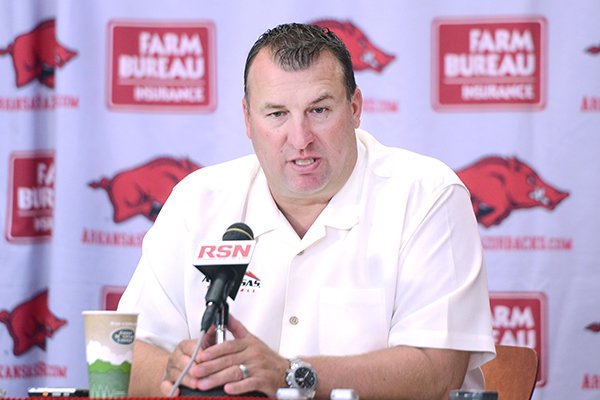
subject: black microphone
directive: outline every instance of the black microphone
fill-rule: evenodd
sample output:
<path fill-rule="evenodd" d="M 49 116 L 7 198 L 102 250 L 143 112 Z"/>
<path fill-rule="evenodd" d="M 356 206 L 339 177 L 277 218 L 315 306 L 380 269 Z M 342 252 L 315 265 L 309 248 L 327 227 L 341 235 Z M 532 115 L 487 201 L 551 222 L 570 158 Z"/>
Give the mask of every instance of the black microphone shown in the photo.
<path fill-rule="evenodd" d="M 206 309 L 202 319 L 201 328 L 205 333 L 214 321 L 216 312 L 220 309 L 229 297 L 234 301 L 239 290 L 254 249 L 254 237 L 251 228 L 243 223 L 233 223 L 226 231 L 223 236 L 222 242 L 214 243 L 204 243 L 200 245 L 197 259 L 194 266 L 207 277 L 211 283 L 205 296 Z"/>
<path fill-rule="evenodd" d="M 255 243 L 252 230 L 245 223 L 235 223 L 230 226 L 223 235 L 223 241 L 215 243 L 201 243 L 194 266 L 210 280 L 210 285 L 205 297 L 206 307 L 202 320 L 201 327 L 202 331 L 207 332 L 211 325 L 218 319 L 216 335 L 219 344 L 218 336 L 221 327 L 226 324 L 226 317 L 228 313 L 227 296 L 234 300 L 239 290 L 254 249 Z M 179 385 L 180 396 L 219 397 L 232 396 L 225 393 L 223 386 L 206 391 L 191 389 L 183 385 Z M 268 397 L 262 392 L 251 392 L 233 396 L 254 397 Z"/>

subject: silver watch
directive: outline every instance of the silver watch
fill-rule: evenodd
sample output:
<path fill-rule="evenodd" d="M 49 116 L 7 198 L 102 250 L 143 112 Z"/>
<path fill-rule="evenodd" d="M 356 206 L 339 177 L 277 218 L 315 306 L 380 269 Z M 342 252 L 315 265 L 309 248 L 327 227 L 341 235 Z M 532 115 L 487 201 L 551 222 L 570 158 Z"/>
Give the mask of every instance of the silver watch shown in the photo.
<path fill-rule="evenodd" d="M 309 363 L 297 358 L 290 359 L 290 367 L 286 373 L 286 382 L 290 388 L 294 388 L 303 389 L 310 393 L 313 398 L 316 387 L 318 381 L 316 372 Z"/>

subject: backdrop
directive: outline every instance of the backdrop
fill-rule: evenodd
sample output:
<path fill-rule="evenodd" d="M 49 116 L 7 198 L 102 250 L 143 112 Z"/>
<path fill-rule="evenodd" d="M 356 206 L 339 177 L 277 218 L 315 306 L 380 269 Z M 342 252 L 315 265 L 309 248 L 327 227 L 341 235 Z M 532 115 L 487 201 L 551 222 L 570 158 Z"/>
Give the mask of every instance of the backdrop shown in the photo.
<path fill-rule="evenodd" d="M 245 135 L 241 105 L 244 61 L 251 44 L 268 28 L 289 21 L 317 23 L 337 32 L 351 50 L 358 83 L 366 97 L 362 125 L 385 144 L 403 147 L 441 159 L 457 171 L 470 190 L 485 249 L 496 340 L 500 343 L 534 347 L 540 354 L 540 370 L 535 399 L 596 399 L 600 397 L 600 247 L 597 240 L 600 163 L 600 2 L 595 0 L 555 1 L 516 0 L 402 1 L 208 1 L 0 0 L 0 224 L 5 232 L 0 243 L 0 385 L 11 396 L 23 396 L 29 386 L 87 386 L 81 310 L 114 308 L 140 257 L 140 244 L 174 184 L 190 171 L 252 152 Z"/>

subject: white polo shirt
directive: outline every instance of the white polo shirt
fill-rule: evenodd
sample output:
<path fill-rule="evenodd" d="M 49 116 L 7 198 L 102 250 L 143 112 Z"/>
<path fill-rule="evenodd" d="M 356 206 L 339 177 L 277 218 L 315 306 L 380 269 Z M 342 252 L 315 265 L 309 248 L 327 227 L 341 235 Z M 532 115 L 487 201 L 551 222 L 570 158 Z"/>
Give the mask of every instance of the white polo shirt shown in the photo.
<path fill-rule="evenodd" d="M 235 301 L 229 300 L 230 312 L 254 334 L 283 356 L 338 355 L 357 354 L 398 345 L 453 349 L 473 351 L 468 369 L 473 369 L 492 358 L 494 348 L 485 269 L 478 229 L 467 190 L 453 171 L 439 161 L 401 149 L 385 147 L 364 131 L 357 130 L 359 154 L 357 164 L 347 183 L 333 198 L 301 240 L 272 200 L 265 177 L 254 155 L 194 171 L 177 185 L 144 240 L 142 257 L 118 309 L 140 311 L 137 338 L 172 351 L 181 340 L 198 337 L 208 284 L 192 264 L 198 243 L 220 240 L 227 227 L 235 222 L 245 222 L 253 230 L 257 244 L 242 287 Z"/>

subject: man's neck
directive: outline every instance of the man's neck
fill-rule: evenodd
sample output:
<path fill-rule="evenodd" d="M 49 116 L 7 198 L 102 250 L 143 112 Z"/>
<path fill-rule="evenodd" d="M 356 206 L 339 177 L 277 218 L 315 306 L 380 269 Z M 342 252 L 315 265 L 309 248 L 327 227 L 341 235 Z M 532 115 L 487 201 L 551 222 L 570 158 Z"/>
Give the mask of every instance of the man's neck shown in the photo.
<path fill-rule="evenodd" d="M 279 208 L 300 238 L 303 238 L 306 233 L 316 220 L 320 214 L 328 204 L 328 201 L 323 203 L 305 204 L 297 205 L 299 204 L 292 204 L 283 206 L 278 203 Z"/>

